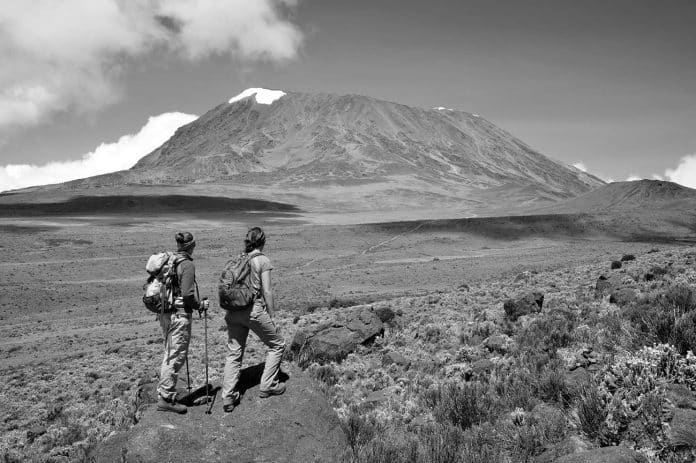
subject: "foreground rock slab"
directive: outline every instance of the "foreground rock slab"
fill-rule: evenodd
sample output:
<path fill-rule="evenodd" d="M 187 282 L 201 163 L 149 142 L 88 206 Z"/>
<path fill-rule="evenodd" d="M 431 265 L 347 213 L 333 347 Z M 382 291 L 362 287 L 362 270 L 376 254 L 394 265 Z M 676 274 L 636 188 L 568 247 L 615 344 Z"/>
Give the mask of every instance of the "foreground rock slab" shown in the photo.
<path fill-rule="evenodd" d="M 311 379 L 294 365 L 282 368 L 288 374 L 286 394 L 265 399 L 258 398 L 258 386 L 262 365 L 244 369 L 241 382 L 244 395 L 239 406 L 231 413 L 222 412 L 222 401 L 218 395 L 210 415 L 205 414 L 206 406 L 189 407 L 187 415 L 159 412 L 151 405 L 143 414 L 141 421 L 129 431 L 112 435 L 95 450 L 94 459 L 98 462 L 160 463 L 169 462 L 289 462 L 339 461 L 346 446 L 346 439 L 334 411 Z"/>
<path fill-rule="evenodd" d="M 605 447 L 597 449 L 589 450 L 569 455 L 556 459 L 554 463 L 643 463 L 647 463 L 647 458 L 632 450 L 622 446 L 617 446 L 613 447 Z"/>
<path fill-rule="evenodd" d="M 385 330 L 381 319 L 372 307 L 364 306 L 350 309 L 335 313 L 335 318 L 331 321 L 298 331 L 295 335 L 289 349 L 296 355 L 300 356 L 305 352 L 311 355 L 312 359 L 320 362 L 325 361 L 340 361 L 356 349 L 358 345 L 369 343 Z"/>

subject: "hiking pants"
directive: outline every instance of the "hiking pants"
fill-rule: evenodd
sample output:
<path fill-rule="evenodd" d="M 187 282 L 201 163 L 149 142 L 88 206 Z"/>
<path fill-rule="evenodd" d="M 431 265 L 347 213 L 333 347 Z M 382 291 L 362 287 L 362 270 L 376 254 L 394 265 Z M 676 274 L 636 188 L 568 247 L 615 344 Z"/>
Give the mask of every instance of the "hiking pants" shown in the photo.
<path fill-rule="evenodd" d="M 164 357 L 162 362 L 158 387 L 158 392 L 160 396 L 170 401 L 175 399 L 176 395 L 176 385 L 179 371 L 186 361 L 191 335 L 191 316 L 181 312 L 170 314 L 161 314 L 159 317 L 164 339 Z"/>
<path fill-rule="evenodd" d="M 285 342 L 283 338 L 277 331 L 276 325 L 269 315 L 263 302 L 257 300 L 251 308 L 239 311 L 227 311 L 225 318 L 228 331 L 227 355 L 224 371 L 222 397 L 228 402 L 238 399 L 238 393 L 236 389 L 240 376 L 243 356 L 250 328 L 268 348 L 265 365 L 260 384 L 260 390 L 268 390 L 277 384 L 281 361 L 285 346 Z"/>

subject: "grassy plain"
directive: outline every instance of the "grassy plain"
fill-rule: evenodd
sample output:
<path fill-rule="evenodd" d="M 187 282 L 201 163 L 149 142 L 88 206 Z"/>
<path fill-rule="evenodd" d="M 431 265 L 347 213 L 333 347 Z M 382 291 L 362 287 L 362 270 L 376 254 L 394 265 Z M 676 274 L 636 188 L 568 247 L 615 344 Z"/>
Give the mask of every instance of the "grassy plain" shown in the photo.
<path fill-rule="evenodd" d="M 84 457 L 89 448 L 115 430 L 130 426 L 137 417 L 139 406 L 150 399 L 143 394 L 156 380 L 161 353 L 161 333 L 158 324 L 141 303 L 147 256 L 159 250 L 172 249 L 174 232 L 185 228 L 195 235 L 198 245 L 194 254 L 201 294 L 214 300 L 218 274 L 227 259 L 238 251 L 248 225 L 264 225 L 269 240 L 265 252 L 276 266 L 273 274 L 280 329 L 289 341 L 298 328 L 343 307 L 365 303 L 388 304 L 404 312 L 405 322 L 372 350 L 350 357 L 343 365 L 331 367 L 338 381 L 326 387 L 344 421 L 351 418 L 351 403 L 363 403 L 373 393 L 382 391 L 380 398 L 371 397 L 364 416 L 395 415 L 391 405 L 416 400 L 404 392 L 417 376 L 431 375 L 430 385 L 452 365 L 461 362 L 456 353 L 469 342 L 461 338 L 463 324 L 481 321 L 482 312 L 499 318 L 503 301 L 531 283 L 514 280 L 522 271 L 534 274 L 533 284 L 546 292 L 550 307 L 568 305 L 568 298 L 581 299 L 610 261 L 628 252 L 642 257 L 657 246 L 661 252 L 649 254 L 653 260 L 685 252 L 685 244 L 627 241 L 598 227 L 583 227 L 562 218 L 531 223 L 522 220 L 434 221 L 368 225 L 317 225 L 308 220 L 264 213 L 222 222 L 205 218 L 162 217 L 156 220 L 106 217 L 38 217 L 0 221 L 0 286 L 0 452 L 6 461 L 75 461 Z M 225 338 L 221 311 L 214 302 L 208 323 L 212 382 L 221 380 Z M 190 358 L 192 384 L 203 384 L 203 323 L 195 320 Z M 415 365 L 437 365 L 437 369 L 394 371 L 381 367 L 384 350 L 400 350 Z M 263 347 L 254 339 L 250 345 L 246 361 L 251 363 L 262 359 Z M 400 409 L 400 425 L 406 425 L 422 413 Z M 413 334 L 423 332 L 415 342 Z"/>

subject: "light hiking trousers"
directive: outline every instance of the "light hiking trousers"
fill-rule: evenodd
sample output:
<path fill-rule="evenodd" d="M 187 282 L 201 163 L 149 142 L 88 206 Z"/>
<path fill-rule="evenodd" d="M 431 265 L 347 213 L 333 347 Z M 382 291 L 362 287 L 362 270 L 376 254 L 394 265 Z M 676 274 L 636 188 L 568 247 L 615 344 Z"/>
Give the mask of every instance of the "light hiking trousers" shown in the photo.
<path fill-rule="evenodd" d="M 162 362 L 158 387 L 158 392 L 160 396 L 172 402 L 176 397 L 176 385 L 179 371 L 186 361 L 191 335 L 191 317 L 183 313 L 177 313 L 173 314 L 162 314 L 158 316 L 163 333 L 164 341 L 164 357 Z"/>
<path fill-rule="evenodd" d="M 251 308 L 239 311 L 227 311 L 225 318 L 228 331 L 228 341 L 227 345 L 228 353 L 225 363 L 222 396 L 226 402 L 232 402 L 239 398 L 236 389 L 240 376 L 243 357 L 249 330 L 253 331 L 268 348 L 265 365 L 260 384 L 260 391 L 269 390 L 277 384 L 280 365 L 285 347 L 285 342 L 282 336 L 278 334 L 276 326 L 267 311 L 264 302 L 257 300 Z"/>

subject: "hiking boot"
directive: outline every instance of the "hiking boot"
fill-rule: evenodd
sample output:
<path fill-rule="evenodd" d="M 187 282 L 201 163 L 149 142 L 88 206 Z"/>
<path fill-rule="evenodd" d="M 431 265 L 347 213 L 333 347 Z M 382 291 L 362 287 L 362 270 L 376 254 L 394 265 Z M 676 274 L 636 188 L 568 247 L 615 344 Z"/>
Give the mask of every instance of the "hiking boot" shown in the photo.
<path fill-rule="evenodd" d="M 227 413 L 229 413 L 233 411 L 240 402 L 240 396 L 237 392 L 232 398 L 225 397 L 223 400 L 223 411 Z"/>
<path fill-rule="evenodd" d="M 157 407 L 156 407 L 158 411 L 172 412 L 180 414 L 183 414 L 187 413 L 187 408 L 185 405 L 179 404 L 174 401 L 170 401 L 160 396 L 157 403 Z"/>
<path fill-rule="evenodd" d="M 259 390 L 259 398 L 267 398 L 271 396 L 280 395 L 284 393 L 286 389 L 285 383 L 279 383 L 266 390 Z"/>

